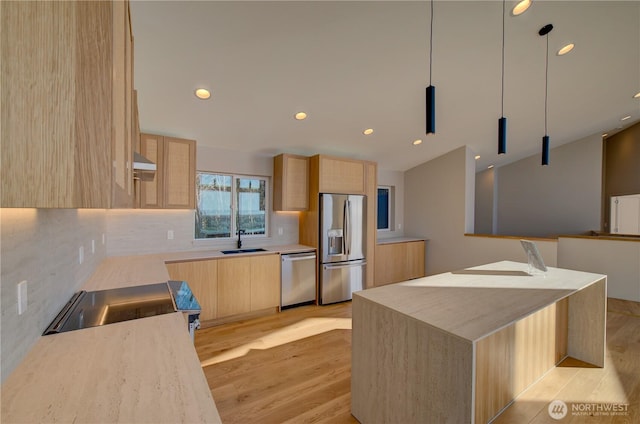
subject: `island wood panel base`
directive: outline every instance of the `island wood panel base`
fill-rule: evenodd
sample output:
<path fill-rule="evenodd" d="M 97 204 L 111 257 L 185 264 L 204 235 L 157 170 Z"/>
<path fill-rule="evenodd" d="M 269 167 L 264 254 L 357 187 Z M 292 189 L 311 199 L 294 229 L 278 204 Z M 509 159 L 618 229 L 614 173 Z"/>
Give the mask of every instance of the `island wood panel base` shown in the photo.
<path fill-rule="evenodd" d="M 568 317 L 568 356 L 602 368 L 605 364 L 605 352 L 607 300 L 607 279 L 603 278 L 593 284 L 569 296 Z"/>
<path fill-rule="evenodd" d="M 472 407 L 473 343 L 460 338 L 354 294 L 352 308 L 352 415 L 362 423 L 470 423 Z"/>
<path fill-rule="evenodd" d="M 451 334 L 356 294 L 353 299 L 352 370 L 352 414 L 362 423 L 484 423 L 491 420 L 512 402 L 514 398 L 541 377 L 567 355 L 600 367 L 604 367 L 606 311 L 606 278 L 602 278 L 586 287 L 487 336 L 473 342 Z"/>
<path fill-rule="evenodd" d="M 498 414 L 522 392 L 567 356 L 567 308 L 568 302 L 566 298 L 484 338 L 476 343 L 475 410 L 475 423 L 486 423 Z"/>

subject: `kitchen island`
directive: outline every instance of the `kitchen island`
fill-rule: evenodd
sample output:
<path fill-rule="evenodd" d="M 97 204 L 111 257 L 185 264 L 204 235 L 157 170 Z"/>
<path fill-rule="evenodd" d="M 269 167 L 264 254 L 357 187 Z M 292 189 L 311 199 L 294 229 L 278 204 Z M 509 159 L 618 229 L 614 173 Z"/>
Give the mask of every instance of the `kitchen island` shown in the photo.
<path fill-rule="evenodd" d="M 545 273 L 527 274 L 528 264 L 505 261 L 432 276 L 353 293 L 352 373 L 352 414 L 362 423 L 485 423 L 500 413 L 520 393 L 567 356 L 603 368 L 605 353 L 606 279 L 604 275 L 551 268 Z"/>

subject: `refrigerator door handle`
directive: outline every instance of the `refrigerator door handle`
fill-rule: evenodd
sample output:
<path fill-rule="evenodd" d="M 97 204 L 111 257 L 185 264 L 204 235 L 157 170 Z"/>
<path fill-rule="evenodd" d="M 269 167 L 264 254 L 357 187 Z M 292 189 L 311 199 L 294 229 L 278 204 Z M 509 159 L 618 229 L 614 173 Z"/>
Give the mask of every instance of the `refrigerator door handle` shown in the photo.
<path fill-rule="evenodd" d="M 346 237 L 345 235 L 346 252 L 347 256 L 351 254 L 351 243 L 352 239 L 351 234 L 351 208 L 350 201 L 346 199 L 345 204 L 345 229 Z"/>
<path fill-rule="evenodd" d="M 357 267 L 366 265 L 368 263 L 365 261 L 361 261 L 363 262 L 357 261 L 359 262 L 353 262 L 345 263 L 338 265 L 330 264 L 332 265 L 326 264 L 324 264 L 323 267 L 325 269 L 335 269 L 353 267 Z"/>
<path fill-rule="evenodd" d="M 345 200 L 344 204 L 343 205 L 343 254 L 348 255 L 348 239 L 349 235 L 348 210 L 348 200 Z"/>

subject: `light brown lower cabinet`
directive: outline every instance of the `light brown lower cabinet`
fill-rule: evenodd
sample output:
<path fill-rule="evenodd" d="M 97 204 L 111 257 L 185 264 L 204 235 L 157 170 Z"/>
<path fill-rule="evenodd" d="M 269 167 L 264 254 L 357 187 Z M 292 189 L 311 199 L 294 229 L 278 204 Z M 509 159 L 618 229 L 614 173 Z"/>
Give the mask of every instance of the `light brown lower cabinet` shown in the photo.
<path fill-rule="evenodd" d="M 218 276 L 219 281 L 218 288 L 218 318 L 239 314 L 246 313 L 251 311 L 251 264 L 254 258 L 248 257 L 239 258 L 219 259 Z"/>
<path fill-rule="evenodd" d="M 201 321 L 208 321 L 278 307 L 280 303 L 280 255 L 275 254 L 205 260 L 170 263 L 166 265 L 171 279 L 187 281 L 202 308 L 200 317 Z"/>
<path fill-rule="evenodd" d="M 251 311 L 257 311 L 273 307 L 279 307 L 280 303 L 280 266 L 281 264 L 280 255 L 264 255 L 251 257 Z"/>
<path fill-rule="evenodd" d="M 201 306 L 201 310 L 200 319 L 203 321 L 217 319 L 217 304 L 218 260 L 203 260 L 201 261 L 195 261 L 171 263 L 166 264 L 171 279 L 174 280 L 186 281 Z"/>
<path fill-rule="evenodd" d="M 374 280 L 376 286 L 399 282 L 425 276 L 425 241 L 411 241 L 409 242 L 404 242 L 380 244 L 376 245 L 375 254 L 375 263 Z"/>

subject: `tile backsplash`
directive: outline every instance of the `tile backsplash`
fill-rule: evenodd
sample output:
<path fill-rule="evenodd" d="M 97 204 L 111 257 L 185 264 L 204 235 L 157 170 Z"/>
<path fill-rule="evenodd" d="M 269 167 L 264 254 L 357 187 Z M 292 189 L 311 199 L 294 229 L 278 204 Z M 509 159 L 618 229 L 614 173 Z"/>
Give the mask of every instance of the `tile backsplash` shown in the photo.
<path fill-rule="evenodd" d="M 226 249 L 235 247 L 235 239 L 214 239 L 194 240 L 194 210 L 111 209 L 107 213 L 107 256 L 118 256 L 192 250 Z M 275 212 L 270 214 L 270 237 L 243 237 L 243 247 L 261 247 L 275 245 L 293 244 L 298 242 L 298 213 L 292 212 Z M 169 239 L 169 231 L 173 238 Z"/>
<path fill-rule="evenodd" d="M 1 331 L 0 336 L 1 376 L 2 382 L 20 362 L 63 306 L 95 270 L 106 254 L 106 238 L 103 245 L 103 234 L 106 235 L 106 219 L 104 210 L 72 209 L 0 209 L 0 265 Z M 22 281 L 27 281 L 27 309 L 22 315 L 18 315 L 18 284 Z M 80 248 L 84 260 L 80 263 Z"/>

